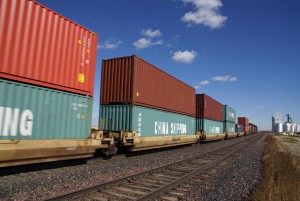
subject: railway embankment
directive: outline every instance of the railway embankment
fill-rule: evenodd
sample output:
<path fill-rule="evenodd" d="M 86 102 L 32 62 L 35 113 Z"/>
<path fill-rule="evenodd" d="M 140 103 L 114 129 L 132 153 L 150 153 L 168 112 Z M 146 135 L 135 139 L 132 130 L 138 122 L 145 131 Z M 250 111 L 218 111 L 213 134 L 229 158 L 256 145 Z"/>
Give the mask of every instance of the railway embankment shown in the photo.
<path fill-rule="evenodd" d="M 264 148 L 264 155 L 262 159 L 262 165 L 263 169 L 262 174 L 262 179 L 261 183 L 257 187 L 253 194 L 252 199 L 254 201 L 264 200 L 281 201 L 295 200 L 300 200 L 300 138 L 296 136 L 275 135 L 269 135 L 266 140 Z"/>

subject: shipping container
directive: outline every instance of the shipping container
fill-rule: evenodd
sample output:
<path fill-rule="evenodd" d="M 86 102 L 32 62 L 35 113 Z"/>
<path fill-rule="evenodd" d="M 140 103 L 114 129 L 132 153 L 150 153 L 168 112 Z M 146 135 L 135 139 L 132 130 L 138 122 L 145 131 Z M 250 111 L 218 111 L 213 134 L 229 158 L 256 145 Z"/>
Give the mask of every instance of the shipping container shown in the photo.
<path fill-rule="evenodd" d="M 209 119 L 210 120 L 223 122 L 223 105 L 217 101 L 205 94 L 196 94 L 196 117 L 199 118 Z"/>
<path fill-rule="evenodd" d="M 194 98 L 195 94 L 195 89 L 147 62 L 134 55 L 132 56 L 103 60 L 102 64 L 101 91 L 100 101 L 102 105 L 115 104 L 113 105 L 127 104 L 136 105 L 182 114 L 194 117 L 195 115 L 195 102 Z"/>
<path fill-rule="evenodd" d="M 202 118 L 196 118 L 196 129 L 199 130 L 203 130 L 205 131 L 207 135 L 214 134 L 223 134 L 224 132 L 223 122 L 214 121 Z"/>
<path fill-rule="evenodd" d="M 249 119 L 246 117 L 238 117 L 238 124 L 247 125 L 249 125 Z"/>
<path fill-rule="evenodd" d="M 36 86 L 0 79 L 0 140 L 7 140 L 11 139 L 18 140 L 54 139 L 73 139 L 88 138 L 89 136 L 91 125 L 91 119 L 92 99 L 89 97 Z"/>
<path fill-rule="evenodd" d="M 249 125 L 243 125 L 243 130 L 245 133 L 249 133 L 250 129 Z"/>
<path fill-rule="evenodd" d="M 236 124 L 236 131 L 240 133 L 243 132 L 244 132 L 244 126 L 241 124 Z"/>
<path fill-rule="evenodd" d="M 45 87 L 86 95 L 93 96 L 94 76 L 97 46 L 97 35 L 83 27 L 33 0 L 0 0 L 0 7 L 0 77 L 12 80 Z"/>
<path fill-rule="evenodd" d="M 236 123 L 236 110 L 235 110 L 229 106 L 227 105 L 223 105 L 223 117 L 224 121 L 234 123 Z"/>
<path fill-rule="evenodd" d="M 173 135 L 195 135 L 195 118 L 185 115 L 174 113 L 167 112 L 150 108 L 140 106 L 132 105 L 101 105 L 100 108 L 100 116 L 99 121 L 100 129 L 106 130 L 119 131 L 133 131 L 138 132 L 139 137 L 153 137 Z"/>
<path fill-rule="evenodd" d="M 235 133 L 236 131 L 235 127 L 235 123 L 229 122 L 225 122 L 224 120 L 224 132 L 231 133 Z"/>

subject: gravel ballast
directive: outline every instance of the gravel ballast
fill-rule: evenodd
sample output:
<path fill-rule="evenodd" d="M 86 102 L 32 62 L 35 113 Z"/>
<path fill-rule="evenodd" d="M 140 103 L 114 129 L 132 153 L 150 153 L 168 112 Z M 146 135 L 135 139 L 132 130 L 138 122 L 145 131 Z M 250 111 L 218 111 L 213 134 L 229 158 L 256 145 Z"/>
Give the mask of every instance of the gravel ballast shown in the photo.
<path fill-rule="evenodd" d="M 251 144 L 229 159 L 221 163 L 218 167 L 214 169 L 215 174 L 209 176 L 210 177 L 199 183 L 193 183 L 194 188 L 186 195 L 184 200 L 251 200 L 251 193 L 255 187 L 261 179 L 261 159 L 263 152 L 264 144 L 266 135 L 253 144 Z"/>
<path fill-rule="evenodd" d="M 0 200 L 39 200 L 71 191 L 103 183 L 151 169 L 193 156 L 197 153 L 216 148 L 220 146 L 228 145 L 246 139 L 248 136 L 227 140 L 225 140 L 175 149 L 168 150 L 132 157 L 106 161 L 96 160 L 92 163 L 69 167 L 34 172 L 0 177 Z M 211 177 L 203 182 L 199 183 L 198 187 L 196 182 L 194 187 L 186 196 L 186 200 L 244 200 L 249 198 L 251 191 L 257 183 L 260 176 L 260 163 L 265 137 L 248 147 L 239 154 L 218 166 L 216 173 Z"/>

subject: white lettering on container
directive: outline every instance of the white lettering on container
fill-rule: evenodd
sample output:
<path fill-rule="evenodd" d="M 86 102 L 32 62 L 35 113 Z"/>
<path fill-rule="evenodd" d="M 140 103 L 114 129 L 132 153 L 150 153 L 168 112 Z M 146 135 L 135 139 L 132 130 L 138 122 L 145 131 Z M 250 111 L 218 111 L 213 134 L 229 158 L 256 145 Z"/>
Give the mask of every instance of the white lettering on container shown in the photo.
<path fill-rule="evenodd" d="M 33 123 L 33 113 L 29 110 L 25 110 L 20 114 L 20 108 L 0 107 L 0 136 L 17 136 L 18 128 L 21 136 L 30 136 L 32 135 Z"/>
<path fill-rule="evenodd" d="M 169 124 L 169 122 L 165 122 L 155 121 L 154 126 L 154 133 L 157 134 L 161 134 L 166 135 L 170 133 L 171 134 L 186 134 L 187 132 L 187 125 L 182 123 L 170 123 L 170 127 Z"/>
<path fill-rule="evenodd" d="M 220 133 L 220 127 L 209 127 L 209 133 L 213 133 L 217 134 Z"/>

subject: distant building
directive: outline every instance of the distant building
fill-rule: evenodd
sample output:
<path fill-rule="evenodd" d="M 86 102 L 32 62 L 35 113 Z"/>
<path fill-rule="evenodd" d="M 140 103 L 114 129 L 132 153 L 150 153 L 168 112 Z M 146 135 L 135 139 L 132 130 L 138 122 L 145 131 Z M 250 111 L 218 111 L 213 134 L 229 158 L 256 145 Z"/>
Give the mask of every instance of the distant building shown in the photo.
<path fill-rule="evenodd" d="M 275 112 L 273 117 L 272 115 L 272 131 L 275 132 L 276 130 L 276 125 L 279 124 L 283 124 L 284 122 L 283 117 L 283 113 L 281 112 L 276 112 Z"/>
<path fill-rule="evenodd" d="M 275 124 L 280 123 L 284 124 L 282 123 L 284 123 L 283 116 L 282 112 L 275 112 L 274 115 L 274 122 Z"/>

